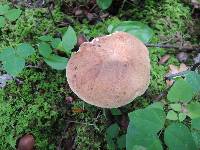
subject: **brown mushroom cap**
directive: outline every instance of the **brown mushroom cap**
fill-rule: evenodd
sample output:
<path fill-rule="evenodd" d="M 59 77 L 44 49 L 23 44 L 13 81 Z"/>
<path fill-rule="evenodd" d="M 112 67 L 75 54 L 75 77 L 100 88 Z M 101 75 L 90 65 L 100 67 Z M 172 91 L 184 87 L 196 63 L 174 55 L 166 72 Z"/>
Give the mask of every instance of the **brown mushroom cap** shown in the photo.
<path fill-rule="evenodd" d="M 78 52 L 73 55 L 70 59 L 68 63 L 66 73 L 68 82 L 70 87 L 75 94 L 83 100 L 88 103 L 99 107 L 108 108 L 114 108 L 122 106 L 127 104 L 131 101 L 138 96 L 142 95 L 146 90 L 149 84 L 150 78 L 150 62 L 148 50 L 143 43 L 133 36 L 127 33 L 123 32 L 117 32 L 110 35 L 105 36 L 96 38 L 91 42 L 86 42 L 81 45 Z"/>

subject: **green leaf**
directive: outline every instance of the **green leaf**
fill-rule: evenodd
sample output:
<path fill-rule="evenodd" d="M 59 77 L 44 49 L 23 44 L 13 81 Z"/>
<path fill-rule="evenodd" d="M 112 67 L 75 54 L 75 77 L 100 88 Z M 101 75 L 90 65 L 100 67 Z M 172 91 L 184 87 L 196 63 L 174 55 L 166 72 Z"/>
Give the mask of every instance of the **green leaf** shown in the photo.
<path fill-rule="evenodd" d="M 51 45 L 54 49 L 58 48 L 59 44 L 61 43 L 61 39 L 59 38 L 54 38 L 51 43 Z"/>
<path fill-rule="evenodd" d="M 9 47 L 10 48 L 6 48 L 1 51 L 0 56 L 0 61 L 5 61 L 9 59 L 10 59 L 15 56 L 15 50 L 13 48 Z"/>
<path fill-rule="evenodd" d="M 163 149 L 161 143 L 156 134 L 153 134 L 140 129 L 138 129 L 134 126 L 133 122 L 130 122 L 127 130 L 126 139 L 126 149 L 129 150 L 161 150 Z M 147 125 L 148 127 L 148 124 Z"/>
<path fill-rule="evenodd" d="M 154 102 L 154 103 L 148 106 L 147 108 L 155 108 L 163 110 L 163 106 L 164 104 L 160 102 Z"/>
<path fill-rule="evenodd" d="M 48 43 L 42 42 L 44 43 L 40 43 L 38 48 L 39 50 L 39 52 L 42 56 L 47 58 L 48 57 L 49 57 L 52 52 L 52 49 Z"/>
<path fill-rule="evenodd" d="M 96 0 L 97 4 L 100 8 L 104 10 L 108 8 L 109 8 L 112 3 L 112 0 Z"/>
<path fill-rule="evenodd" d="M 114 141 L 110 136 L 106 135 L 106 137 L 105 137 L 108 147 L 109 150 L 115 150 L 115 142 Z"/>
<path fill-rule="evenodd" d="M 137 129 L 141 130 L 146 133 L 150 133 L 154 134 L 161 130 L 163 128 L 166 116 L 164 111 L 160 109 L 154 108 L 147 108 L 145 109 L 140 109 L 133 112 L 129 113 L 129 116 L 130 122 L 134 121 L 134 125 Z"/>
<path fill-rule="evenodd" d="M 49 58 L 44 58 L 44 61 L 50 66 L 54 69 L 60 70 L 64 70 L 66 67 L 68 60 L 67 58 L 56 55 L 51 55 L 49 56 L 47 57 Z"/>
<path fill-rule="evenodd" d="M 52 41 L 53 39 L 54 38 L 50 35 L 44 35 L 37 38 L 40 40 L 46 42 Z"/>
<path fill-rule="evenodd" d="M 191 131 L 193 139 L 194 140 L 196 145 L 199 150 L 200 148 L 200 131 L 198 130 L 193 130 Z"/>
<path fill-rule="evenodd" d="M 183 79 L 178 79 L 180 80 L 177 80 L 171 88 L 168 93 L 167 98 L 170 102 L 189 102 L 192 98 L 194 95 L 192 88 L 188 83 L 187 81 Z"/>
<path fill-rule="evenodd" d="M 0 16 L 0 28 L 1 28 L 5 26 L 5 18 L 2 16 Z"/>
<path fill-rule="evenodd" d="M 197 148 L 190 132 L 190 131 L 184 124 L 180 123 L 174 123 L 170 125 L 166 128 L 166 129 L 164 133 L 164 140 L 169 149 L 170 150 L 197 150 Z"/>
<path fill-rule="evenodd" d="M 179 116 L 179 120 L 181 123 L 184 119 L 185 121 L 186 116 L 187 115 L 183 113 L 179 113 L 178 118 Z"/>
<path fill-rule="evenodd" d="M 170 107 L 175 111 L 179 111 L 177 112 L 181 111 L 181 104 L 170 104 Z"/>
<path fill-rule="evenodd" d="M 191 128 L 195 129 L 200 130 L 200 117 L 198 118 L 192 119 L 191 124 Z"/>
<path fill-rule="evenodd" d="M 191 119 L 199 118 L 200 116 L 200 103 L 197 102 L 193 102 L 187 105 L 188 115 Z"/>
<path fill-rule="evenodd" d="M 137 37 L 139 39 L 145 43 L 149 42 L 151 38 L 152 38 L 154 34 L 152 29 L 148 26 L 147 25 L 137 21 L 125 21 L 123 22 L 122 22 L 116 25 L 111 25 L 108 27 L 108 31 L 111 33 L 118 31 L 121 31 L 126 32 Z"/>
<path fill-rule="evenodd" d="M 123 135 L 117 138 L 117 143 L 118 147 L 120 150 L 126 147 L 126 134 Z"/>
<path fill-rule="evenodd" d="M 34 48 L 29 44 L 27 43 L 23 43 L 21 44 L 17 47 L 16 52 L 19 56 L 25 58 L 33 54 L 34 54 L 35 50 L 34 52 Z"/>
<path fill-rule="evenodd" d="M 106 133 L 109 137 L 113 138 L 117 137 L 119 133 L 119 129 L 120 129 L 118 124 L 116 123 L 114 124 L 113 124 L 106 129 Z"/>
<path fill-rule="evenodd" d="M 25 60 L 23 58 L 15 56 L 13 56 L 11 57 L 5 61 L 3 61 L 3 66 L 7 73 L 13 76 L 16 76 L 22 71 L 25 66 Z"/>
<path fill-rule="evenodd" d="M 4 15 L 9 9 L 9 6 L 7 5 L 0 5 L 0 15 Z"/>
<path fill-rule="evenodd" d="M 71 26 L 69 26 L 62 39 L 62 43 L 63 47 L 67 53 L 71 53 L 71 51 L 74 47 L 76 45 L 77 41 L 76 33 L 75 32 Z"/>
<path fill-rule="evenodd" d="M 10 9 L 12 10 L 8 10 L 5 14 L 5 17 L 10 21 L 14 21 L 20 17 L 18 16 L 20 16 L 22 11 L 19 9 Z"/>
<path fill-rule="evenodd" d="M 178 120 L 178 118 L 177 113 L 176 113 L 172 110 L 171 110 L 167 113 L 167 117 L 166 118 L 170 120 Z"/>
<path fill-rule="evenodd" d="M 112 115 L 117 116 L 122 114 L 120 110 L 121 109 L 115 108 L 111 109 L 110 110 L 112 114 Z"/>
<path fill-rule="evenodd" d="M 195 93 L 196 93 L 200 92 L 200 76 L 197 72 L 191 71 L 189 71 L 185 76 L 186 80 L 191 86 L 194 92 Z"/>

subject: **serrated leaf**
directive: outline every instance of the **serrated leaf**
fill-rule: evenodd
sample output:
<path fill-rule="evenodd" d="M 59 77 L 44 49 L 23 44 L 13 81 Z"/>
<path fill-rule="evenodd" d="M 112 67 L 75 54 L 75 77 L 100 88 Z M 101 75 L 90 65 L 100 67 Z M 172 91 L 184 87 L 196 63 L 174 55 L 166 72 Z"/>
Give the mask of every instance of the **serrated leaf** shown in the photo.
<path fill-rule="evenodd" d="M 172 110 L 171 110 L 167 113 L 167 117 L 166 118 L 170 120 L 178 120 L 178 117 L 176 113 Z"/>
<path fill-rule="evenodd" d="M 112 3 L 112 0 L 96 0 L 97 4 L 100 8 L 104 10 L 108 8 L 109 8 Z"/>
<path fill-rule="evenodd" d="M 54 38 L 51 43 L 51 45 L 54 49 L 58 48 L 61 42 L 61 39 L 59 38 Z"/>
<path fill-rule="evenodd" d="M 0 28 L 4 27 L 6 22 L 5 23 L 5 18 L 2 16 L 0 16 Z"/>
<path fill-rule="evenodd" d="M 14 57 L 15 55 L 15 50 L 14 49 L 9 47 L 10 48 L 6 48 L 1 51 L 0 56 L 0 61 L 5 61 Z"/>
<path fill-rule="evenodd" d="M 191 128 L 195 129 L 200 130 L 200 117 L 198 118 L 196 118 L 192 119 L 191 124 Z"/>
<path fill-rule="evenodd" d="M 117 116 L 122 114 L 120 110 L 121 109 L 115 108 L 111 109 L 110 110 L 112 114 L 112 115 Z"/>
<path fill-rule="evenodd" d="M 140 109 L 133 112 L 129 113 L 129 116 L 130 122 L 134 121 L 134 125 L 137 129 L 142 130 L 147 133 L 156 133 L 162 129 L 163 128 L 166 116 L 163 110 L 156 108 L 147 108 L 145 109 Z"/>
<path fill-rule="evenodd" d="M 25 66 L 25 60 L 23 58 L 15 56 L 14 56 L 12 57 L 11 57 L 5 61 L 3 61 L 3 66 L 7 73 L 13 76 L 17 76 L 23 69 Z"/>
<path fill-rule="evenodd" d="M 196 102 L 193 102 L 189 104 L 186 106 L 188 112 L 188 116 L 192 119 L 199 118 L 200 116 L 200 103 Z"/>
<path fill-rule="evenodd" d="M 121 31 L 126 32 L 137 37 L 139 39 L 145 43 L 149 42 L 151 38 L 152 38 L 154 34 L 152 29 L 148 26 L 147 25 L 137 21 L 125 21 L 123 22 L 122 22 L 116 25 L 112 25 L 108 27 L 108 31 L 110 31 L 110 33 L 116 32 L 117 31 Z"/>
<path fill-rule="evenodd" d="M 35 50 L 34 52 L 34 48 L 29 44 L 27 43 L 23 43 L 21 44 L 17 47 L 16 52 L 19 56 L 25 58 L 33 54 L 34 54 Z"/>
<path fill-rule="evenodd" d="M 156 134 L 153 134 L 140 129 L 138 129 L 134 126 L 134 122 L 130 122 L 127 130 L 126 139 L 126 150 L 157 150 L 161 150 L 163 149 L 161 143 Z M 147 125 L 148 127 L 148 124 Z"/>
<path fill-rule="evenodd" d="M 47 58 L 44 58 L 44 61 L 50 66 L 54 69 L 60 70 L 64 70 L 66 67 L 68 58 L 67 60 L 67 58 L 56 55 L 51 55 Z"/>
<path fill-rule="evenodd" d="M 179 111 L 177 112 L 181 111 L 181 105 L 179 104 L 170 104 L 170 107 L 175 111 Z"/>
<path fill-rule="evenodd" d="M 183 113 L 179 113 L 178 117 L 180 122 L 183 122 L 181 121 L 185 120 L 186 116 L 187 115 Z"/>
<path fill-rule="evenodd" d="M 117 138 L 117 143 L 118 147 L 120 150 L 126 147 L 126 134 L 123 135 Z"/>
<path fill-rule="evenodd" d="M 180 80 L 177 80 L 171 88 L 168 93 L 167 98 L 170 102 L 189 102 L 192 98 L 194 95 L 192 88 L 188 83 L 188 82 L 183 79 L 178 79 Z"/>
<path fill-rule="evenodd" d="M 73 49 L 77 42 L 77 39 L 76 34 L 74 30 L 71 26 L 69 26 L 62 39 L 62 43 L 63 47 L 67 53 L 71 53 L 72 48 Z"/>
<path fill-rule="evenodd" d="M 174 123 L 170 125 L 166 128 L 166 129 L 164 133 L 164 140 L 169 149 L 170 150 L 197 150 L 197 148 L 190 132 L 190 131 L 184 124 L 180 123 Z"/>
<path fill-rule="evenodd" d="M 120 129 L 118 124 L 116 123 L 114 124 L 113 124 L 106 129 L 106 133 L 109 137 L 113 138 L 117 137 L 119 133 L 119 129 Z"/>
<path fill-rule="evenodd" d="M 46 58 L 49 57 L 52 52 L 52 49 L 48 43 L 42 42 L 44 43 L 40 43 L 38 47 L 39 51 L 39 52 L 42 56 Z"/>
<path fill-rule="evenodd" d="M 7 5 L 0 5 L 0 15 L 4 15 L 9 9 L 9 6 Z"/>
<path fill-rule="evenodd" d="M 45 35 L 38 37 L 38 39 L 44 42 L 48 42 L 53 40 L 53 37 L 50 35 Z"/>
<path fill-rule="evenodd" d="M 20 17 L 18 16 L 20 16 L 22 11 L 19 9 L 11 9 L 9 10 L 4 14 L 6 18 L 10 21 L 14 21 Z"/>
<path fill-rule="evenodd" d="M 200 76 L 197 72 L 191 71 L 189 71 L 185 76 L 186 80 L 191 86 L 194 92 L 196 93 L 200 92 Z"/>

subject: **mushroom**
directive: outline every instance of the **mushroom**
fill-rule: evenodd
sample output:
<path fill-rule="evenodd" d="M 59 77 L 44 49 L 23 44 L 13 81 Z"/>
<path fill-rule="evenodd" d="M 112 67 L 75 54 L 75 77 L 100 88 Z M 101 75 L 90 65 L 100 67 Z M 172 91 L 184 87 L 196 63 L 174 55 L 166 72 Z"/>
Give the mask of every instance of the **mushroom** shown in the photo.
<path fill-rule="evenodd" d="M 139 40 L 135 37 L 127 33 L 123 32 L 115 32 L 113 34 L 96 38 L 89 42 L 84 42 L 80 47 L 77 53 L 74 54 L 69 60 L 66 70 L 66 74 L 68 83 L 73 92 L 80 98 L 86 102 L 93 105 L 104 108 L 116 108 L 127 104 L 137 97 L 141 95 L 145 92 L 148 87 L 150 79 L 150 62 L 148 50 L 144 44 Z"/>
<path fill-rule="evenodd" d="M 34 148 L 35 141 L 33 135 L 31 134 L 26 134 L 19 139 L 19 143 L 17 145 L 17 150 L 33 150 Z"/>

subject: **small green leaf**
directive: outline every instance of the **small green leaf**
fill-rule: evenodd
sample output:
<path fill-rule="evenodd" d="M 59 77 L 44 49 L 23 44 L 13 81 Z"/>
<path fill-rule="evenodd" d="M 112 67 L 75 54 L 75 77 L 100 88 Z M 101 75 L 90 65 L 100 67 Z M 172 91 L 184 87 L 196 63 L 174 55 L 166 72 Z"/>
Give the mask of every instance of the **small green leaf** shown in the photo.
<path fill-rule="evenodd" d="M 20 16 L 22 11 L 19 9 L 10 9 L 12 10 L 8 10 L 5 14 L 5 17 L 10 21 L 14 21 L 20 17 L 18 16 Z"/>
<path fill-rule="evenodd" d="M 76 34 L 74 30 L 71 26 L 69 26 L 62 39 L 62 43 L 63 47 L 67 53 L 71 53 L 72 48 L 73 49 L 77 42 L 77 39 Z"/>
<path fill-rule="evenodd" d="M 5 23 L 5 18 L 2 16 L 0 16 L 0 28 L 4 27 L 6 22 Z"/>
<path fill-rule="evenodd" d="M 117 138 L 117 143 L 118 147 L 120 150 L 126 147 L 126 134 L 123 135 Z"/>
<path fill-rule="evenodd" d="M 194 95 L 192 88 L 184 79 L 180 79 L 178 80 L 177 80 L 169 91 L 167 97 L 167 99 L 171 102 L 189 102 L 192 98 Z"/>
<path fill-rule="evenodd" d="M 190 132 L 190 131 L 184 124 L 180 123 L 174 123 L 170 125 L 165 129 L 164 136 L 164 140 L 169 149 L 170 150 L 197 150 L 197 148 Z"/>
<path fill-rule="evenodd" d="M 176 113 L 172 110 L 171 110 L 167 113 L 167 117 L 166 118 L 170 120 L 178 120 L 178 117 Z"/>
<path fill-rule="evenodd" d="M 122 114 L 120 110 L 121 109 L 115 108 L 114 108 L 110 110 L 112 114 L 112 115 L 117 116 Z"/>
<path fill-rule="evenodd" d="M 185 76 L 186 80 L 191 86 L 194 92 L 196 93 L 200 92 L 200 85 L 199 87 L 200 83 L 200 74 L 198 74 L 198 73 L 193 71 L 189 71 Z"/>
<path fill-rule="evenodd" d="M 199 118 L 200 116 L 200 103 L 197 102 L 193 102 L 187 105 L 188 115 L 191 119 Z"/>
<path fill-rule="evenodd" d="M 52 52 L 52 49 L 48 43 L 42 42 L 44 43 L 40 43 L 38 48 L 39 50 L 39 52 L 43 57 L 48 58 Z"/>
<path fill-rule="evenodd" d="M 116 123 L 114 124 L 113 124 L 106 129 L 106 133 L 109 137 L 113 138 L 117 137 L 119 133 L 119 129 L 120 129 L 118 124 Z"/>
<path fill-rule="evenodd" d="M 129 116 L 130 122 L 134 121 L 134 125 L 137 129 L 142 130 L 146 133 L 156 133 L 162 129 L 163 128 L 166 116 L 164 111 L 160 109 L 156 108 L 148 108 L 148 107 L 145 109 L 139 109 L 130 113 L 129 112 Z"/>
<path fill-rule="evenodd" d="M 29 44 L 25 43 L 20 44 L 17 48 L 16 51 L 16 52 L 19 56 L 25 58 L 33 54 L 35 53 L 33 52 L 35 52 L 33 47 Z"/>
<path fill-rule="evenodd" d="M 191 124 L 191 128 L 195 129 L 200 130 L 200 117 L 198 118 L 192 119 Z"/>
<path fill-rule="evenodd" d="M 148 26 L 147 25 L 137 21 L 125 21 L 115 25 L 111 25 L 108 27 L 108 31 L 110 31 L 110 33 L 116 32 L 117 31 L 121 31 L 126 32 L 137 37 L 139 39 L 145 43 L 149 42 L 151 38 L 152 38 L 154 34 L 152 29 Z"/>
<path fill-rule="evenodd" d="M 25 66 L 25 60 L 22 58 L 16 56 L 12 56 L 14 57 L 11 57 L 5 61 L 3 61 L 3 66 L 7 73 L 13 76 L 17 76 L 23 69 Z"/>
<path fill-rule="evenodd" d="M 134 125 L 133 122 L 130 122 L 127 130 L 126 139 L 126 150 L 161 150 L 163 149 L 161 143 L 156 134 L 153 134 L 145 131 L 141 129 L 137 129 Z M 148 124 L 147 125 L 148 127 Z"/>
<path fill-rule="evenodd" d="M 14 57 L 15 55 L 15 50 L 13 48 L 9 47 L 10 48 L 6 48 L 1 51 L 0 56 L 0 61 L 5 61 Z"/>
<path fill-rule="evenodd" d="M 148 106 L 147 108 L 155 108 L 163 110 L 163 106 L 164 104 L 160 102 L 154 102 L 154 103 Z"/>
<path fill-rule="evenodd" d="M 181 123 L 184 119 L 185 121 L 186 116 L 187 115 L 183 113 L 179 113 L 178 118 L 179 116 L 179 120 Z"/>
<path fill-rule="evenodd" d="M 57 49 L 60 43 L 61 43 L 61 39 L 59 38 L 54 38 L 51 43 L 51 46 L 55 49 Z"/>
<path fill-rule="evenodd" d="M 67 58 L 56 55 L 52 55 L 48 56 L 48 58 L 44 58 L 44 61 L 50 66 L 54 69 L 60 70 L 64 70 L 66 67 L 68 58 L 67 60 Z"/>
<path fill-rule="evenodd" d="M 53 37 L 50 35 L 45 35 L 38 37 L 38 39 L 44 42 L 48 42 L 53 40 Z"/>
<path fill-rule="evenodd" d="M 9 6 L 7 5 L 0 5 L 0 15 L 4 15 L 9 9 Z"/>
<path fill-rule="evenodd" d="M 100 8 L 104 10 L 108 8 L 109 8 L 112 3 L 112 0 L 96 0 L 97 4 Z"/>
<path fill-rule="evenodd" d="M 181 111 L 181 105 L 179 104 L 170 104 L 170 107 L 175 111 L 179 111 L 177 112 Z"/>

